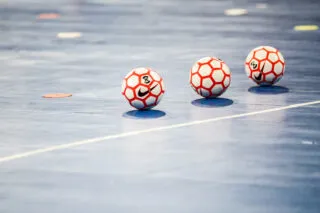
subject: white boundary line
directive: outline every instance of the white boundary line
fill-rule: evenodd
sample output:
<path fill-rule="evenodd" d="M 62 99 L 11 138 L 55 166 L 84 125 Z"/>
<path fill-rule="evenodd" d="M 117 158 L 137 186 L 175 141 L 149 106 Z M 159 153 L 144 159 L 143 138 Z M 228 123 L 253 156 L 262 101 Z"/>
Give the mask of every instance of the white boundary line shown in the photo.
<path fill-rule="evenodd" d="M 44 153 L 60 150 L 71 148 L 83 145 L 101 142 L 108 140 L 120 138 L 125 138 L 125 137 L 137 135 L 145 133 L 155 132 L 159 131 L 172 129 L 196 125 L 213 122 L 218 121 L 251 116 L 273 112 L 296 108 L 307 106 L 311 105 L 320 104 L 320 100 L 315 101 L 303 103 L 290 105 L 282 107 L 275 108 L 264 110 L 252 112 L 233 115 L 227 116 L 218 117 L 214 118 L 183 123 L 170 125 L 166 126 L 147 129 L 143 130 L 133 131 L 130 132 L 111 135 L 107 135 L 107 136 L 83 140 L 70 143 L 53 146 L 45 148 L 42 148 L 27 152 L 12 155 L 0 158 L 0 164 L 6 162 L 22 158 L 25 158 L 39 154 Z"/>

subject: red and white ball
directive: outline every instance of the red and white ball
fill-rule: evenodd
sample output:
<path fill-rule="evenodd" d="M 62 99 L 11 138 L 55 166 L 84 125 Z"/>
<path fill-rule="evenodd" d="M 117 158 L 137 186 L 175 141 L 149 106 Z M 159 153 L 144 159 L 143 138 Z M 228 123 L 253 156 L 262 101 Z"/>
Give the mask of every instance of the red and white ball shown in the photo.
<path fill-rule="evenodd" d="M 136 68 L 127 74 L 123 81 L 122 86 L 122 93 L 126 99 L 127 99 L 131 106 L 139 110 L 150 109 L 156 106 L 160 101 L 165 91 L 164 87 L 163 80 L 160 75 L 156 72 L 149 68 Z"/>
<path fill-rule="evenodd" d="M 245 69 L 247 76 L 259 85 L 264 86 L 272 85 L 276 83 L 281 79 L 284 74 L 285 68 L 285 61 L 280 51 L 273 47 L 267 46 L 259 46 L 251 51 L 248 55 L 245 62 Z"/>
<path fill-rule="evenodd" d="M 203 97 L 208 98 L 214 98 L 219 96 L 226 91 L 230 84 L 231 80 L 231 73 L 229 68 L 226 63 L 219 59 L 214 57 L 206 57 L 197 61 L 193 66 L 190 71 L 189 80 L 191 86 L 197 93 Z"/>

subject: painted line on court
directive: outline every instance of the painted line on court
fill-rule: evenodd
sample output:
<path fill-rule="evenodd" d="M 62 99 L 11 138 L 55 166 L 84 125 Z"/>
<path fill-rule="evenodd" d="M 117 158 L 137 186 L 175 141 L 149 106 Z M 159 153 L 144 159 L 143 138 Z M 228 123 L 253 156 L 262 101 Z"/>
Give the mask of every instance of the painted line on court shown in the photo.
<path fill-rule="evenodd" d="M 302 107 L 311 105 L 320 104 L 320 100 L 315 101 L 303 103 L 290 105 L 287 106 L 252 112 L 233 115 L 227 116 L 218 117 L 214 118 L 183 123 L 170 125 L 166 126 L 147 129 L 143 130 L 133 131 L 130 132 L 111 135 L 84 140 L 74 142 L 70 143 L 53 146 L 45 148 L 38 149 L 31 151 L 13 155 L 0 158 L 0 163 L 6 162 L 22 158 L 33 156 L 39 154 L 44 153 L 71 148 L 79 146 L 84 145 L 101 142 L 108 140 L 127 137 L 141 134 L 166 130 L 202 124 L 209 123 L 217 121 L 227 120 L 237 118 L 246 117 L 273 112 Z"/>

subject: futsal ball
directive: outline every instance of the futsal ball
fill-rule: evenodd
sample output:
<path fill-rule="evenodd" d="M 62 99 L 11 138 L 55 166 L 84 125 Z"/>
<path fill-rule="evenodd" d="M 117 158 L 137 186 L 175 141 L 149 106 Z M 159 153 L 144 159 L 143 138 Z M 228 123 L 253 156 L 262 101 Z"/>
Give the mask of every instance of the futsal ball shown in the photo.
<path fill-rule="evenodd" d="M 206 57 L 197 61 L 192 67 L 190 71 L 189 80 L 191 86 L 197 93 L 203 97 L 208 98 L 214 98 L 219 96 L 226 91 L 230 84 L 231 80 L 231 73 L 229 68 L 226 63 L 219 59 L 214 57 Z"/>
<path fill-rule="evenodd" d="M 280 51 L 273 47 L 267 46 L 259 46 L 251 51 L 248 55 L 245 62 L 245 69 L 247 76 L 259 85 L 263 86 L 267 86 L 272 85 L 280 81 L 280 80 L 284 74 L 285 68 L 285 62 L 283 56 Z"/>
<path fill-rule="evenodd" d="M 150 109 L 156 106 L 160 101 L 165 91 L 164 87 L 163 80 L 160 75 L 156 72 L 149 68 L 136 68 L 127 74 L 123 81 L 122 86 L 122 93 L 129 103 L 133 107 L 137 109 L 142 110 Z"/>

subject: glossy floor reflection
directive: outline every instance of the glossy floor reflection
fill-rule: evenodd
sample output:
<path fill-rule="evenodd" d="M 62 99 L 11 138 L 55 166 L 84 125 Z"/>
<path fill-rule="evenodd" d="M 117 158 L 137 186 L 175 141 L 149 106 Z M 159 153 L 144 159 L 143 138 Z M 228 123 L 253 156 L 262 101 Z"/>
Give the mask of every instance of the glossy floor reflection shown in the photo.
<path fill-rule="evenodd" d="M 123 114 L 123 117 L 134 119 L 156 119 L 164 116 L 167 114 L 163 111 L 159 110 L 131 110 L 133 111 L 129 111 Z"/>
<path fill-rule="evenodd" d="M 248 89 L 249 92 L 257 94 L 282 94 L 290 92 L 288 91 L 290 90 L 286 87 L 280 86 L 253 86 Z"/>
<path fill-rule="evenodd" d="M 202 99 L 197 99 L 191 102 L 194 106 L 200 107 L 211 108 L 220 107 L 224 107 L 229 106 L 233 104 L 233 100 L 225 98 L 210 98 L 212 99 L 204 98 L 200 98 Z"/>

